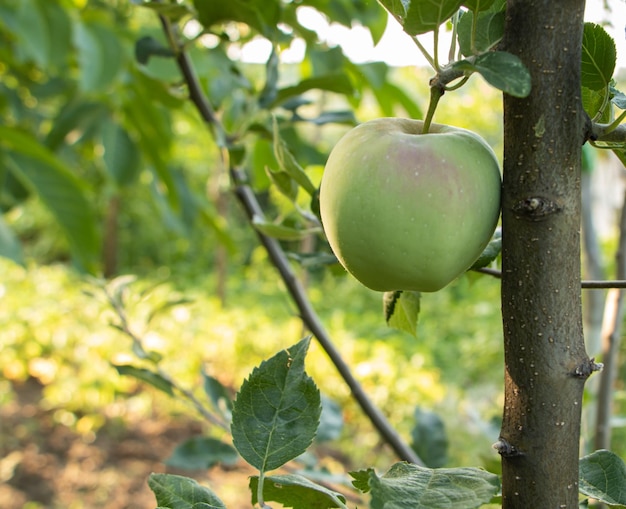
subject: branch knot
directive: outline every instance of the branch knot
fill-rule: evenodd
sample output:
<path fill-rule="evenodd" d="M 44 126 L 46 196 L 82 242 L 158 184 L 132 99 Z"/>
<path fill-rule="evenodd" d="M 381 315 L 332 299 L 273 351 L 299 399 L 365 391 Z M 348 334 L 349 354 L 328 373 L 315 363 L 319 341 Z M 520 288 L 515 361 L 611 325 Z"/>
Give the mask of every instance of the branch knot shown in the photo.
<path fill-rule="evenodd" d="M 535 196 L 533 197 L 529 197 L 519 201 L 512 207 L 513 212 L 520 217 L 523 217 L 531 221 L 541 221 L 547 218 L 547 216 L 562 210 L 562 206 L 553 200 L 539 196 Z"/>

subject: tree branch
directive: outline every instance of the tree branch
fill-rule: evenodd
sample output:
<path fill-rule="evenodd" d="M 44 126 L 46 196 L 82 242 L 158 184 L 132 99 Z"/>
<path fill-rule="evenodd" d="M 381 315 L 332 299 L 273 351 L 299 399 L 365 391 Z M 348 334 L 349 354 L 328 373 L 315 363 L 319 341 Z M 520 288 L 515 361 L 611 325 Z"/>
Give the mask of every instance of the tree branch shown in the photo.
<path fill-rule="evenodd" d="M 302 321 L 316 338 L 352 392 L 355 399 L 383 439 L 389 444 L 400 459 L 422 465 L 422 460 L 401 438 L 382 413 L 370 400 L 335 347 L 310 302 L 304 289 L 293 270 L 286 255 L 278 241 L 255 229 L 258 237 L 273 264 L 279 273 L 299 311 Z M 225 154 L 229 139 L 222 125 L 202 90 L 190 60 L 173 38 L 173 27 L 165 16 L 159 16 L 164 29 L 177 55 L 176 60 L 189 90 L 189 96 L 202 118 L 211 128 L 222 151 L 222 156 L 235 186 L 235 194 L 250 219 L 264 216 L 263 211 L 252 189 L 247 185 L 245 174 L 231 166 Z"/>
<path fill-rule="evenodd" d="M 599 289 L 622 288 L 626 288 L 626 280 L 617 279 L 619 280 L 585 280 L 581 281 L 581 289 Z M 500 279 L 502 278 L 502 274 L 501 270 L 484 267 L 478 269 L 474 269 L 474 271 Z"/>
<path fill-rule="evenodd" d="M 626 124 L 621 124 L 616 127 L 612 124 L 606 124 L 592 123 L 590 140 L 597 141 L 618 143 L 620 142 L 626 144 Z"/>

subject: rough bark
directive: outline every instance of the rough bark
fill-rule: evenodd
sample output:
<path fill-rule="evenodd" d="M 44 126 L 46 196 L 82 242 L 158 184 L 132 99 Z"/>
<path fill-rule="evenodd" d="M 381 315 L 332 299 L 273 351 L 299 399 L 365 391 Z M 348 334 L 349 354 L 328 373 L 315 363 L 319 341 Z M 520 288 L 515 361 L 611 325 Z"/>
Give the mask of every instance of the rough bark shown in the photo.
<path fill-rule="evenodd" d="M 504 96 L 503 258 L 502 303 L 505 350 L 505 404 L 501 437 L 496 447 L 502 456 L 503 478 L 503 508 L 508 509 L 527 509 L 531 507 L 550 509 L 574 509 L 578 507 L 578 466 L 581 408 L 584 382 L 594 368 L 585 352 L 582 328 L 580 264 L 580 182 L 581 146 L 585 138 L 585 121 L 580 102 L 580 56 L 584 6 L 582 0 L 508 0 L 504 49 L 519 56 L 530 70 L 533 90 L 525 99 Z"/>

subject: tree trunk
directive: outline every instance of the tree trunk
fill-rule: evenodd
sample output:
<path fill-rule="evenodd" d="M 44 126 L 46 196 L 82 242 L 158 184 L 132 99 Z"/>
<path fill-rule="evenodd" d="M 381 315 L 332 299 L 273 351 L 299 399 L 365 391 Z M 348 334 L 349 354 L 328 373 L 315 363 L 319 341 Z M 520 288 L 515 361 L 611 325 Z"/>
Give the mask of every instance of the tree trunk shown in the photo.
<path fill-rule="evenodd" d="M 533 89 L 525 99 L 504 96 L 503 260 L 502 305 L 505 349 L 505 404 L 501 437 L 496 446 L 502 457 L 503 479 L 503 508 L 508 509 L 574 509 L 578 507 L 578 466 L 581 408 L 584 382 L 595 367 L 586 354 L 583 340 L 580 274 L 580 184 L 581 146 L 585 138 L 586 124 L 580 101 L 580 69 L 584 0 L 508 0 L 504 49 L 519 56 L 531 73 Z"/>

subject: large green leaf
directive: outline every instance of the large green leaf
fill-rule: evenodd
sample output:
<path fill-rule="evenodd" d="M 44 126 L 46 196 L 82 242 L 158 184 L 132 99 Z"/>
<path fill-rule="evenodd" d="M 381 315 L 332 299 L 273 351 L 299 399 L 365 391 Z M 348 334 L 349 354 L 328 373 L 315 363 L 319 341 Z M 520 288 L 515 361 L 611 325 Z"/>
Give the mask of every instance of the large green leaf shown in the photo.
<path fill-rule="evenodd" d="M 278 90 L 276 97 L 271 106 L 276 106 L 281 104 L 290 98 L 304 93 L 310 90 L 316 89 L 323 90 L 349 96 L 354 93 L 354 88 L 349 78 L 346 74 L 329 74 L 305 79 L 294 85 Z"/>
<path fill-rule="evenodd" d="M 111 29 L 104 24 L 93 22 L 78 22 L 75 27 L 74 43 L 78 51 L 79 71 L 79 87 L 86 92 L 102 92 L 108 89 L 121 70 L 124 52 L 118 35 Z"/>
<path fill-rule="evenodd" d="M 16 13 L 14 29 L 20 43 L 17 48 L 20 57 L 34 61 L 39 66 L 44 69 L 64 67 L 70 54 L 72 29 L 71 21 L 65 9 L 56 3 L 48 0 L 22 0 Z"/>
<path fill-rule="evenodd" d="M 150 8 L 160 14 L 173 21 L 177 21 L 186 16 L 194 14 L 192 8 L 184 4 L 172 3 L 165 3 L 158 0 L 154 0 L 152 1 L 146 1 L 139 4 L 142 7 Z"/>
<path fill-rule="evenodd" d="M 140 168 L 140 152 L 134 141 L 123 127 L 113 121 L 109 120 L 102 125 L 101 135 L 102 143 L 104 149 L 103 160 L 108 171 L 114 182 L 120 187 L 127 186 L 131 184 L 137 179 Z"/>
<path fill-rule="evenodd" d="M 2 215 L 0 215 L 0 256 L 11 260 L 20 265 L 24 265 L 24 260 L 21 245 L 18 238 L 4 220 Z"/>
<path fill-rule="evenodd" d="M 270 40 L 274 40 L 279 31 L 277 26 L 280 21 L 281 6 L 279 0 L 230 0 L 226 1 L 204 0 L 194 0 L 194 5 L 198 13 L 198 19 L 204 26 L 208 28 L 216 24 L 232 21 L 244 23 L 255 29 Z"/>
<path fill-rule="evenodd" d="M 608 86 L 611 80 L 616 64 L 616 48 L 615 43 L 612 38 L 601 25 L 587 22 L 584 27 L 582 46 L 581 79 L 582 86 L 594 90 L 599 90 Z"/>
<path fill-rule="evenodd" d="M 459 8 L 463 4 L 463 0 L 378 0 L 402 25 L 404 31 L 410 35 L 417 35 L 436 30 L 440 25 L 448 20 Z"/>
<path fill-rule="evenodd" d="M 320 419 L 321 407 L 320 394 L 312 379 L 304 372 L 304 361 L 310 342 L 309 336 L 287 350 L 283 350 L 270 359 L 261 363 L 243 384 L 239 392 L 233 409 L 231 430 L 235 447 L 246 461 L 262 472 L 275 469 L 303 453 L 313 440 Z"/>
<path fill-rule="evenodd" d="M 623 460 L 613 452 L 605 450 L 599 450 L 581 458 L 579 465 L 579 488 L 580 492 L 603 503 L 614 505 L 626 506 L 626 466 Z"/>
<path fill-rule="evenodd" d="M 168 109 L 155 102 L 143 86 L 159 85 L 155 81 L 145 77 L 145 81 L 139 81 L 129 90 L 127 98 L 123 106 L 128 122 L 127 127 L 132 128 L 136 136 L 137 143 L 148 161 L 152 166 L 167 190 L 167 197 L 171 206 L 177 209 L 181 206 L 173 173 L 168 163 L 171 158 L 170 150 L 172 145 L 173 136 L 171 115 Z"/>
<path fill-rule="evenodd" d="M 504 34 L 504 11 L 490 11 L 480 12 L 477 16 L 477 20 L 475 24 L 474 46 L 472 49 L 472 31 L 474 28 L 474 12 L 466 12 L 461 18 L 457 26 L 459 46 L 463 55 L 468 56 L 488 51 L 496 45 L 502 38 Z"/>
<path fill-rule="evenodd" d="M 66 139 L 71 131 L 73 140 L 81 139 L 87 133 L 92 133 L 99 126 L 104 115 L 108 114 L 106 105 L 101 102 L 85 100 L 81 98 L 69 102 L 62 107 L 54 120 L 52 127 L 46 136 L 45 143 L 51 150 L 56 151 Z"/>
<path fill-rule="evenodd" d="M 374 45 L 379 42 L 385 30 L 387 23 L 387 15 L 377 2 L 371 1 L 337 0 L 300 0 L 297 2 L 291 2 L 287 5 L 294 5 L 298 7 L 303 4 L 314 8 L 334 23 L 338 23 L 350 28 L 356 23 L 359 23 L 370 30 Z"/>
<path fill-rule="evenodd" d="M 192 479 L 177 475 L 152 473 L 148 480 L 148 485 L 155 495 L 159 509 L 226 509 L 225 504 L 208 488 L 202 486 Z"/>
<path fill-rule="evenodd" d="M 491 7 L 495 0 L 464 0 L 462 5 L 473 11 L 478 12 L 486 10 Z"/>
<path fill-rule="evenodd" d="M 441 467 L 447 463 L 448 457 L 448 440 L 444 422 L 439 415 L 434 412 L 417 407 L 414 413 L 415 423 L 411 431 L 411 446 L 427 466 L 432 468 Z"/>
<path fill-rule="evenodd" d="M 0 126 L 0 145 L 7 149 L 5 160 L 9 163 L 9 168 L 22 182 L 26 186 L 36 193 L 53 215 L 66 234 L 73 253 L 81 266 L 87 271 L 95 271 L 100 255 L 100 244 L 99 225 L 91 201 L 87 197 L 87 188 L 66 166 L 63 162 L 34 138 L 29 135 L 5 126 Z"/>
<path fill-rule="evenodd" d="M 475 509 L 489 502 L 500 489 L 500 482 L 498 476 L 477 468 L 468 468 L 432 469 L 404 463 L 398 463 L 380 478 L 374 471 L 369 471 L 369 486 L 371 490 L 371 509 L 381 509 L 391 507 L 398 509 Z"/>
<path fill-rule="evenodd" d="M 518 57 L 510 53 L 502 51 L 493 51 L 479 55 L 474 59 L 462 60 L 454 63 L 453 67 L 467 73 L 476 72 L 480 73 L 487 82 L 496 88 L 515 97 L 525 97 L 530 93 L 531 87 L 531 78 L 528 70 Z"/>

